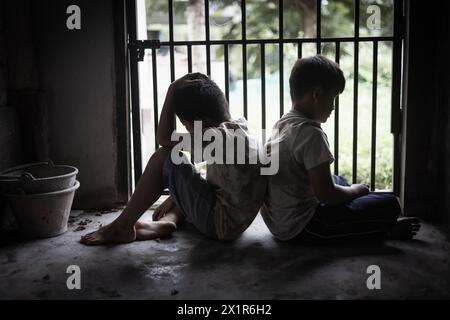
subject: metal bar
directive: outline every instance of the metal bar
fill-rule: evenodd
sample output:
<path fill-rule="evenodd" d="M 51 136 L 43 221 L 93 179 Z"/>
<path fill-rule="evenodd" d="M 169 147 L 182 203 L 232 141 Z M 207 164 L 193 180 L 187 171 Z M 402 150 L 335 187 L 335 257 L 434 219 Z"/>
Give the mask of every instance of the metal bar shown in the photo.
<path fill-rule="evenodd" d="M 264 144 L 266 140 L 266 135 L 265 131 L 266 127 L 266 89 L 265 68 L 265 44 L 261 44 L 260 47 L 260 53 L 261 75 L 261 97 L 262 119 L 262 140 Z"/>
<path fill-rule="evenodd" d="M 404 33 L 403 27 L 404 23 L 403 8 L 403 1 L 397 0 L 394 3 L 394 34 L 392 58 L 392 82 L 391 105 L 391 132 L 393 135 L 394 142 L 393 165 L 393 190 L 396 195 L 400 194 L 400 173 L 401 165 L 400 161 L 401 149 L 400 137 L 401 133 L 401 74 L 402 70 L 401 66 L 402 60 L 402 48 Z"/>
<path fill-rule="evenodd" d="M 301 59 L 302 57 L 302 47 L 303 43 L 302 42 L 298 42 L 297 51 L 298 51 L 297 53 L 298 59 Z"/>
<path fill-rule="evenodd" d="M 247 118 L 248 110 L 247 101 L 247 47 L 246 24 L 246 2 L 245 0 L 241 0 L 241 8 L 242 36 L 242 52 L 243 74 L 243 110 L 244 118 L 248 119 Z"/>
<path fill-rule="evenodd" d="M 240 40 L 236 39 L 234 40 L 211 40 L 208 42 L 204 40 L 186 41 L 175 41 L 171 42 L 167 41 L 160 42 L 161 46 L 168 46 L 172 44 L 176 46 L 197 45 L 218 45 L 231 44 L 235 45 L 252 44 L 262 44 L 260 43 L 271 44 L 269 43 L 275 44 L 279 43 L 279 39 L 244 39 Z M 326 38 L 322 37 L 321 40 L 322 43 L 333 43 L 337 41 L 342 42 L 348 42 L 352 43 L 355 41 L 355 37 L 332 37 Z M 382 36 L 380 37 L 358 37 L 359 42 L 388 41 L 394 41 L 394 36 Z M 317 43 L 317 38 L 304 38 L 300 39 L 296 38 L 284 38 L 283 41 L 285 43 Z"/>
<path fill-rule="evenodd" d="M 244 118 L 248 119 L 247 118 L 248 112 L 248 103 L 247 90 L 248 92 L 247 85 L 247 58 L 247 49 L 246 45 L 243 45 L 242 49 L 243 69 L 243 110 Z"/>
<path fill-rule="evenodd" d="M 191 45 L 187 45 L 188 62 L 188 73 L 192 73 L 192 47 Z"/>
<path fill-rule="evenodd" d="M 357 148 L 358 126 L 358 93 L 359 71 L 359 44 L 358 40 L 359 36 L 359 6 L 360 2 L 359 0 L 355 0 L 355 22 L 354 20 L 355 28 L 354 57 L 354 81 L 353 104 L 353 149 L 352 182 L 355 183 L 357 182 Z"/>
<path fill-rule="evenodd" d="M 134 43 L 139 42 L 142 48 L 144 49 L 159 48 L 161 43 L 159 40 L 153 39 L 151 40 L 143 40 L 133 41 L 136 42 Z"/>
<path fill-rule="evenodd" d="M 225 44 L 224 47 L 224 55 L 225 81 L 225 95 L 228 102 L 229 102 L 229 48 L 228 44 Z"/>
<path fill-rule="evenodd" d="M 321 0 L 316 0 L 316 36 L 317 40 L 316 47 L 317 54 L 320 54 L 321 52 Z"/>
<path fill-rule="evenodd" d="M 140 115 L 139 81 L 137 54 L 137 48 L 135 47 L 130 48 L 130 81 L 131 93 L 132 115 L 132 125 L 133 147 L 133 151 L 134 181 L 136 185 L 142 174 L 142 161 L 141 138 Z M 128 22 L 130 24 L 128 29 L 129 35 L 129 42 L 136 41 L 137 34 L 136 17 L 136 6 L 135 1 L 130 1 L 128 10 L 129 18 Z"/>
<path fill-rule="evenodd" d="M 119 77 L 116 83 L 118 111 L 117 115 L 118 117 L 118 137 L 117 139 L 119 148 L 117 154 L 119 167 L 118 182 L 119 182 L 120 194 L 124 193 L 122 188 L 126 188 L 126 196 L 125 202 L 128 201 L 133 191 L 133 180 L 132 159 L 134 151 L 131 142 L 131 115 L 130 68 L 131 64 L 129 51 L 124 50 L 123 43 L 127 41 L 129 30 L 133 29 L 136 30 L 136 19 L 132 20 L 135 12 L 131 12 L 129 0 L 121 3 L 114 2 L 115 21 L 114 28 L 120 28 L 119 32 L 114 32 L 115 36 L 116 52 L 116 69 L 120 75 L 122 68 L 125 73 L 124 84 Z M 122 93 L 125 100 L 122 104 L 121 100 Z M 123 8 L 122 13 L 119 7 Z M 125 58 L 122 61 L 121 57 Z M 123 35 L 123 39 L 118 39 L 122 37 Z"/>
<path fill-rule="evenodd" d="M 373 44 L 373 67 L 372 90 L 372 123 L 371 158 L 371 163 L 370 186 L 370 190 L 373 191 L 375 190 L 375 173 L 376 167 L 375 163 L 376 159 L 376 131 L 377 109 L 377 92 L 378 58 L 378 43 L 376 40 Z"/>
<path fill-rule="evenodd" d="M 157 79 L 157 62 L 156 58 L 157 54 L 155 47 L 152 50 L 152 70 L 153 92 L 154 114 L 154 120 L 155 142 L 155 150 L 159 149 L 159 145 L 157 139 L 156 134 L 158 127 L 159 120 L 158 103 Z"/>
<path fill-rule="evenodd" d="M 354 34 L 355 40 L 359 39 L 359 35 L 360 17 L 359 13 L 360 11 L 360 0 L 355 0 L 355 6 L 354 11 L 355 9 L 354 16 L 354 25 L 355 29 L 354 30 Z"/>
<path fill-rule="evenodd" d="M 171 81 L 172 83 L 175 79 L 175 66 L 174 55 L 175 57 L 174 48 L 175 44 L 174 40 L 173 27 L 174 29 L 173 16 L 173 0 L 168 0 L 169 10 L 169 42 L 166 44 L 169 46 L 170 54 L 170 71 Z"/>
<path fill-rule="evenodd" d="M 334 118 L 335 116 L 334 133 L 334 155 L 335 159 L 334 164 L 334 173 L 335 175 L 339 175 L 339 96 L 337 96 L 335 102 L 335 113 Z M 340 42 L 336 42 L 335 45 L 335 61 L 338 65 L 340 62 Z"/>
<path fill-rule="evenodd" d="M 280 116 L 281 118 L 284 113 L 284 62 L 283 39 L 284 22 L 283 11 L 283 0 L 279 0 L 279 6 L 278 10 L 279 16 L 279 44 L 278 42 L 279 48 L 279 90 Z"/>
<path fill-rule="evenodd" d="M 206 59 L 207 75 L 210 76 L 211 74 L 211 70 L 210 51 L 210 34 L 209 15 L 209 0 L 204 0 L 205 2 L 205 36 L 207 44 L 206 45 Z"/>

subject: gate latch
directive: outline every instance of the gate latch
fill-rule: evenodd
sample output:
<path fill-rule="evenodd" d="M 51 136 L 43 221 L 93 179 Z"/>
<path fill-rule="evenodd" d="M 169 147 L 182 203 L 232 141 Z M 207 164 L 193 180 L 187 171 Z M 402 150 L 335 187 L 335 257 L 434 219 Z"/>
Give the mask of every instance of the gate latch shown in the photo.
<path fill-rule="evenodd" d="M 130 50 L 133 55 L 132 57 L 138 61 L 144 61 L 145 49 L 156 49 L 160 48 L 160 41 L 158 40 L 135 40 L 129 42 L 128 46 Z"/>

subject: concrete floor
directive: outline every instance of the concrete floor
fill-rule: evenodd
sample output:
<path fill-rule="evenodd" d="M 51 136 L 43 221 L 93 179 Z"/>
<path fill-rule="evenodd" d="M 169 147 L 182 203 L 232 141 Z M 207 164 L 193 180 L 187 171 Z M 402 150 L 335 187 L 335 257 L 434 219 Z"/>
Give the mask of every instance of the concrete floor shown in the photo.
<path fill-rule="evenodd" d="M 138 242 L 124 245 L 96 247 L 86 247 L 78 243 L 79 237 L 87 232 L 113 220 L 119 213 L 73 212 L 68 232 L 55 238 L 30 241 L 11 236 L 2 237 L 0 251 L 0 299 L 379 299 L 450 298 L 449 236 L 430 224 L 424 224 L 418 239 L 410 242 L 387 241 L 381 244 L 359 243 L 352 245 L 336 245 L 324 247 L 306 247 L 275 241 L 259 216 L 248 230 L 237 240 L 231 243 L 222 243 L 204 238 L 189 226 L 175 233 L 172 238 L 166 240 Z M 81 290 L 68 290 L 66 286 L 67 275 L 66 270 L 69 265 L 78 265 L 81 269 Z M 381 290 L 368 290 L 366 284 L 369 275 L 365 272 L 369 265 L 378 265 L 381 269 Z M 75 231 L 85 219 L 89 219 L 84 231 Z M 147 212 L 143 217 L 151 220 L 151 213 Z"/>

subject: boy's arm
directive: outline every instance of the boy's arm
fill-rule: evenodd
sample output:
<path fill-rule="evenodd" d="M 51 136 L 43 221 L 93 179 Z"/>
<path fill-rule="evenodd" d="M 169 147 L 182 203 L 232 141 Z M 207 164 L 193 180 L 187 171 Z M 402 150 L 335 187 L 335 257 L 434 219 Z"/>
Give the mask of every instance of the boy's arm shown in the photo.
<path fill-rule="evenodd" d="M 175 115 L 173 105 L 173 94 L 175 87 L 173 82 L 169 87 L 166 96 L 161 113 L 161 115 L 157 130 L 156 138 L 158 143 L 162 146 L 168 147 L 172 147 L 176 145 L 179 141 L 171 141 L 171 136 L 175 128 L 174 123 L 175 125 Z"/>
<path fill-rule="evenodd" d="M 158 127 L 156 137 L 157 141 L 161 146 L 172 147 L 178 144 L 179 141 L 171 141 L 171 136 L 175 128 L 174 98 L 174 92 L 179 88 L 185 85 L 190 81 L 195 81 L 200 78 L 206 78 L 208 77 L 200 73 L 190 73 L 182 77 L 171 83 L 168 89 L 163 107 L 161 113 L 160 121 Z"/>
<path fill-rule="evenodd" d="M 315 194 L 319 201 L 326 204 L 335 205 L 348 202 L 355 198 L 368 194 L 369 190 L 365 185 L 359 184 L 354 184 L 348 187 L 346 186 L 335 185 L 331 177 L 330 166 L 328 161 L 308 170 L 309 178 Z"/>

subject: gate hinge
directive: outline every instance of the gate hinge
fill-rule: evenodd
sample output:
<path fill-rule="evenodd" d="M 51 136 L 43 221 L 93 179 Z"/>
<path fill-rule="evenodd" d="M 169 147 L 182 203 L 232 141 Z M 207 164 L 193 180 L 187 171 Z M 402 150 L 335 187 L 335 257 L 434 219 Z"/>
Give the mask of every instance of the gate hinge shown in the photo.
<path fill-rule="evenodd" d="M 128 46 L 132 54 L 132 58 L 136 59 L 138 61 L 144 61 L 145 49 L 156 49 L 160 48 L 160 41 L 158 40 L 133 40 L 128 43 Z"/>

